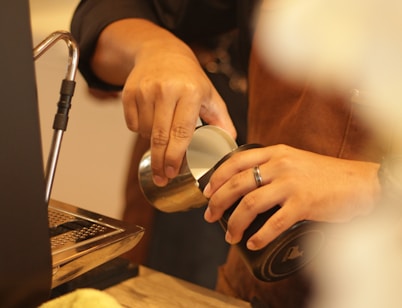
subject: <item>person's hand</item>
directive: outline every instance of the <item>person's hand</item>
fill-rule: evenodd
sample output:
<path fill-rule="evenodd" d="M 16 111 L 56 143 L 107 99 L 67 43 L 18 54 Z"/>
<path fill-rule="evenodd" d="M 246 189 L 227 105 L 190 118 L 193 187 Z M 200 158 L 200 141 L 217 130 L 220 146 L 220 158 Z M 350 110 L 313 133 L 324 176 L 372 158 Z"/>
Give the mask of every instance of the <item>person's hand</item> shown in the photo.
<path fill-rule="evenodd" d="M 151 158 L 154 181 L 157 185 L 165 185 L 168 179 L 176 176 L 180 167 L 185 152 L 195 129 L 198 117 L 202 118 L 206 123 L 216 125 L 225 129 L 235 138 L 236 132 L 226 109 L 226 105 L 205 74 L 192 52 L 187 48 L 180 49 L 170 48 L 165 44 L 165 48 L 154 48 L 152 52 L 145 52 L 137 55 L 136 64 L 126 81 L 122 96 L 127 124 L 130 129 L 143 135 L 151 140 Z"/>
<path fill-rule="evenodd" d="M 272 216 L 266 222 L 247 242 L 248 248 L 254 250 L 262 248 L 298 221 L 305 220 L 310 220 L 332 222 L 345 222 L 357 216 L 369 213 L 373 208 L 380 189 L 377 174 L 379 165 L 374 163 L 347 160 L 330 157 L 296 149 L 285 145 L 278 145 L 240 152 L 235 154 L 221 165 L 214 173 L 204 191 L 204 195 L 210 199 L 209 204 L 204 216 L 208 222 L 214 222 L 220 219 L 224 211 L 242 197 L 241 201 L 230 217 L 225 240 L 233 245 L 241 240 L 244 231 L 258 215 L 277 205 L 281 208 Z M 259 166 L 262 181 L 262 185 L 258 187 L 253 170 L 255 166 Z"/>
<path fill-rule="evenodd" d="M 187 45 L 168 31 L 144 19 L 133 18 L 120 20 L 112 23 L 105 28 L 100 35 L 91 62 L 91 67 L 96 76 L 105 82 L 116 85 L 124 85 L 122 96 L 126 121 L 128 128 L 150 139 L 151 147 L 151 162 L 155 184 L 162 186 L 167 184 L 169 178 L 174 178 L 178 173 L 186 149 L 191 139 L 199 117 L 206 123 L 220 127 L 236 138 L 236 132 L 224 102 L 202 69 L 195 55 Z"/>

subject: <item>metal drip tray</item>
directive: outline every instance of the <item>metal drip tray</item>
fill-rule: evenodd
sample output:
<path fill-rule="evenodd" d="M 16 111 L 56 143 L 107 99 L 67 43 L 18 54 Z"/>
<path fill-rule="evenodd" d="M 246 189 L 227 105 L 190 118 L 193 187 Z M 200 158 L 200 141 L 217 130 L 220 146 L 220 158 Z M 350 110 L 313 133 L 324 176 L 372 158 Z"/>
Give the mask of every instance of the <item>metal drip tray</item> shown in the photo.
<path fill-rule="evenodd" d="M 78 276 L 132 249 L 139 241 L 142 237 L 144 230 L 142 227 L 135 225 L 129 225 L 121 221 L 117 220 L 70 205 L 55 200 L 51 200 L 48 208 L 50 241 L 52 254 L 53 273 L 52 286 L 53 288 Z"/>

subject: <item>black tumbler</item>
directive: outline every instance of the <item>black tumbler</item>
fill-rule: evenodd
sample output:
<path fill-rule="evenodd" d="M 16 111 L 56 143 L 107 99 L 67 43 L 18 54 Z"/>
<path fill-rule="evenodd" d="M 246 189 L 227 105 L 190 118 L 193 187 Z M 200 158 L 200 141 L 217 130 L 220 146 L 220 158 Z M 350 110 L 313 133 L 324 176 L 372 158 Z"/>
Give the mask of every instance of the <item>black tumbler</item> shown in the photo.
<path fill-rule="evenodd" d="M 281 280 L 291 275 L 301 269 L 313 260 L 323 246 L 325 238 L 324 230 L 322 223 L 304 220 L 295 224 L 262 249 L 255 251 L 249 250 L 246 246 L 247 240 L 281 207 L 278 205 L 263 213 L 259 214 L 250 226 L 246 230 L 241 241 L 236 246 L 248 267 L 255 277 L 263 281 L 269 282 Z M 245 144 L 223 157 L 215 166 L 199 179 L 199 188 L 203 191 L 214 171 L 226 160 L 236 152 L 262 147 L 260 144 Z M 239 200 L 225 211 L 219 222 L 226 233 L 227 228 L 227 223 L 230 216 L 241 200 Z"/>

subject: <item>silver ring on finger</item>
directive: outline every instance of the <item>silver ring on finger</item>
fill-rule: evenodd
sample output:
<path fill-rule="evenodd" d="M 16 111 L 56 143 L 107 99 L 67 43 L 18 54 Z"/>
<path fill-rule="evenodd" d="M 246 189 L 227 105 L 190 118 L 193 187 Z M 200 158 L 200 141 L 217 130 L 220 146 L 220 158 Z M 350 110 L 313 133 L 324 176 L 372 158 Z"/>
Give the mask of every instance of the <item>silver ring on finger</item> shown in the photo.
<path fill-rule="evenodd" d="M 258 165 L 253 168 L 253 172 L 254 178 L 257 188 L 262 186 L 263 184 L 263 182 L 260 170 Z"/>

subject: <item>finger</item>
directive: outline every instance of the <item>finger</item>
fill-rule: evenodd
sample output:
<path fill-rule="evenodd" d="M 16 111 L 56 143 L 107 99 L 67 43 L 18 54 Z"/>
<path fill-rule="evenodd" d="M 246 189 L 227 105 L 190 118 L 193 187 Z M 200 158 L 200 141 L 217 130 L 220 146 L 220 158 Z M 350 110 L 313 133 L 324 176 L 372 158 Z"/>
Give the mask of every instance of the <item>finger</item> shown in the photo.
<path fill-rule="evenodd" d="M 139 132 L 138 113 L 139 111 L 137 105 L 137 101 L 135 97 L 135 95 L 132 91 L 125 89 L 123 89 L 122 96 L 122 100 L 124 112 L 125 119 L 128 129 L 134 132 Z"/>
<path fill-rule="evenodd" d="M 174 111 L 173 119 L 170 130 L 169 141 L 166 149 L 164 167 L 164 171 L 168 178 L 172 178 L 176 177 L 178 173 L 183 160 L 184 156 L 195 130 L 196 125 L 199 113 L 199 105 L 193 101 L 194 97 L 183 96 L 179 100 Z"/>
<path fill-rule="evenodd" d="M 255 234 L 251 236 L 247 242 L 247 247 L 251 250 L 257 250 L 262 248 L 268 244 L 276 238 L 281 234 L 287 230 L 293 225 L 300 220 L 298 213 L 295 211 L 289 210 L 290 206 L 284 206 L 273 214 L 267 221 Z"/>
<path fill-rule="evenodd" d="M 159 186 L 164 186 L 168 183 L 168 178 L 165 172 L 166 158 L 165 160 L 166 150 L 169 143 L 170 133 L 174 111 L 174 106 L 176 103 L 176 97 L 169 97 L 165 99 L 163 98 L 155 102 L 155 108 L 151 139 L 151 160 L 154 183 Z"/>
<path fill-rule="evenodd" d="M 223 184 L 215 194 L 213 194 L 209 201 L 208 208 L 208 214 L 203 217 L 209 222 L 213 222 L 218 220 L 223 215 L 224 211 L 234 204 L 238 200 L 243 196 L 257 188 L 254 178 L 253 169 L 248 169 L 236 173 Z"/>
<path fill-rule="evenodd" d="M 237 133 L 233 123 L 229 114 L 225 103 L 222 98 L 216 90 L 211 86 L 213 91 L 211 100 L 207 102 L 204 102 L 201 106 L 200 112 L 200 116 L 204 121 L 206 123 L 217 126 L 225 130 L 236 140 Z"/>
<path fill-rule="evenodd" d="M 227 229 L 231 237 L 232 243 L 237 243 L 242 239 L 244 232 L 253 222 L 259 214 L 266 212 L 278 205 L 283 203 L 285 197 L 282 193 L 280 185 L 274 184 L 270 184 L 261 187 L 244 196 L 230 217 L 228 223 L 228 227 Z"/>
<path fill-rule="evenodd" d="M 214 172 L 209 181 L 208 190 L 204 191 L 205 196 L 209 198 L 225 183 L 233 176 L 245 170 L 248 170 L 250 176 L 245 175 L 245 179 L 249 184 L 254 181 L 254 177 L 252 169 L 253 168 L 258 165 L 260 166 L 260 172 L 262 172 L 262 168 L 267 169 L 269 168 L 268 164 L 269 164 L 270 157 L 268 147 L 264 148 L 252 149 L 236 153 L 231 157 L 220 165 L 218 169 Z M 264 177 L 265 184 L 271 182 L 272 176 L 270 178 Z M 272 171 L 267 171 L 265 174 L 272 175 Z"/>
<path fill-rule="evenodd" d="M 152 128 L 154 123 L 154 119 L 155 105 L 157 98 L 154 92 L 141 90 L 137 90 L 135 94 L 135 100 L 138 111 L 138 132 L 143 136 L 147 138 L 151 138 L 152 134 Z"/>

